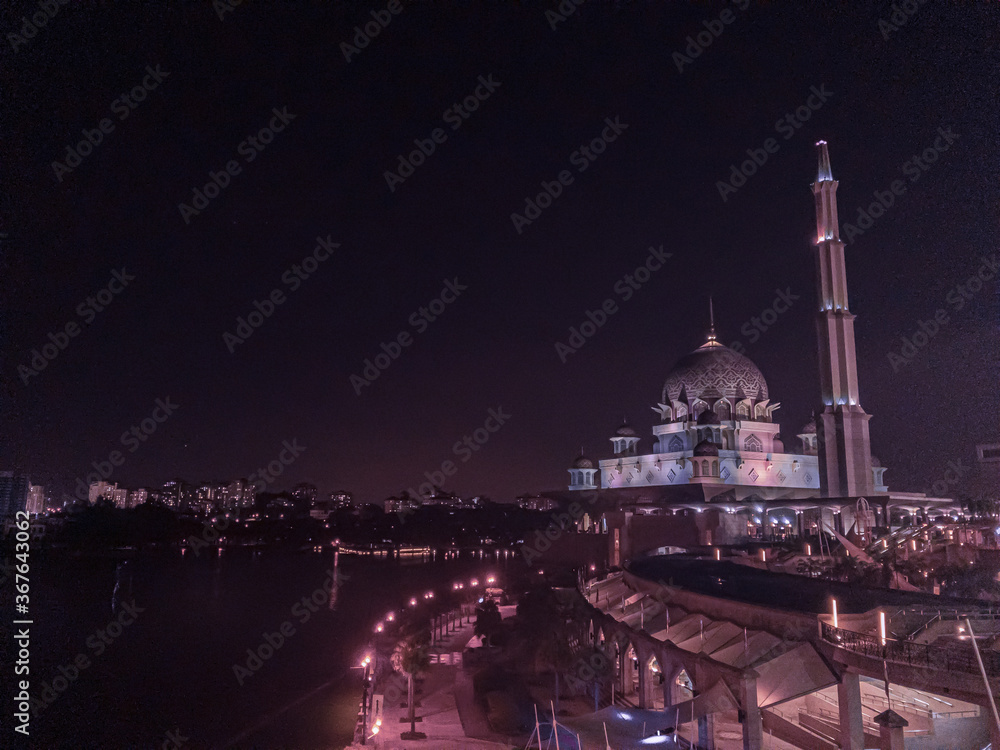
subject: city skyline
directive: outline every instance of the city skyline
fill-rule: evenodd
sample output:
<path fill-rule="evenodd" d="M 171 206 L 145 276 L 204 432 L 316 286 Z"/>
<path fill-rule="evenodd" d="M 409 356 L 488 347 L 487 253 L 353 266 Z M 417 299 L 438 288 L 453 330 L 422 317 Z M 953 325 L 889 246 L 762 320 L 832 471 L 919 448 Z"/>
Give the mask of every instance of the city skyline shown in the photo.
<path fill-rule="evenodd" d="M 455 464 L 445 489 L 502 500 L 561 487 L 578 448 L 603 459 L 623 415 L 646 436 L 664 378 L 674 363 L 704 340 L 711 295 L 720 342 L 741 347 L 784 401 L 777 418 L 787 443 L 819 406 L 814 319 L 812 182 L 817 139 L 830 141 L 856 326 L 861 397 L 871 419 L 871 442 L 893 490 L 929 491 L 956 460 L 972 467 L 976 444 L 996 440 L 996 286 L 967 283 L 996 261 L 992 241 L 1000 197 L 984 163 L 998 122 L 989 101 L 991 56 L 984 10 L 926 7 L 893 31 L 870 9 L 774 9 L 732 3 L 730 22 L 710 8 L 580 8 L 561 21 L 534 7 L 492 15 L 493 31 L 463 28 L 449 12 L 406 6 L 362 48 L 352 41 L 369 12 L 348 8 L 305 8 L 274 29 L 269 11 L 242 5 L 220 18 L 209 8 L 183 54 L 173 42 L 182 33 L 174 10 L 140 10 L 148 44 L 113 61 L 105 49 L 78 49 L 80 36 L 99 27 L 113 50 L 122 19 L 102 10 L 85 19 L 66 10 L 15 52 L 16 95 L 37 97 L 54 117 L 14 136 L 17 192 L 3 221 L 5 265 L 16 299 L 7 303 L 3 376 L 8 418 L 0 446 L 10 468 L 61 495 L 117 452 L 121 460 L 107 480 L 126 486 L 155 486 L 174 477 L 246 477 L 278 460 L 281 490 L 303 481 L 379 502 Z M 69 86 L 64 91 L 29 69 L 38 60 L 63 60 Z M 406 63 L 414 57 L 448 61 L 446 74 Z M 268 56 L 267 38 L 280 49 L 281 66 Z M 511 39 L 533 51 L 518 57 Z"/>

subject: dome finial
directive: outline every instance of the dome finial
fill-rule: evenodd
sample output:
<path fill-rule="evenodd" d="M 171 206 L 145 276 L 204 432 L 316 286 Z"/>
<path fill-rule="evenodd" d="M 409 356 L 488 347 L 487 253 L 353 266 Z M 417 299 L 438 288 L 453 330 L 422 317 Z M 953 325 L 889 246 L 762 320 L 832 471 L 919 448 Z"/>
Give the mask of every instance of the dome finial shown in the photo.
<path fill-rule="evenodd" d="M 712 296 L 710 294 L 709 301 L 710 325 L 710 330 L 708 336 L 708 341 L 716 341 L 716 336 L 714 320 L 714 309 Z"/>

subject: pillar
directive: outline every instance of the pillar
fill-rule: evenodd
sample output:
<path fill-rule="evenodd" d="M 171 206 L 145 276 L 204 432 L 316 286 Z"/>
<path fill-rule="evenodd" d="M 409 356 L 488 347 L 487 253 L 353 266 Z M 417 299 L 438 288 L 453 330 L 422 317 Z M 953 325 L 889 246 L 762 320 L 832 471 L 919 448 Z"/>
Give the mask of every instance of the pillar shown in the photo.
<path fill-rule="evenodd" d="M 904 750 L 904 728 L 909 723 L 893 710 L 889 709 L 874 717 L 874 722 L 880 726 L 880 750 Z"/>
<path fill-rule="evenodd" d="M 707 750 L 715 750 L 715 745 L 714 741 L 715 733 L 715 717 L 713 713 L 708 713 L 698 718 L 698 747 Z"/>
<path fill-rule="evenodd" d="M 839 713 L 839 720 L 842 750 L 864 750 L 864 732 L 860 686 L 860 678 L 857 673 L 845 672 L 837 686 L 837 693 Z"/>
<path fill-rule="evenodd" d="M 649 705 L 647 701 L 647 681 L 649 677 L 650 668 L 646 658 L 637 652 L 639 659 L 639 684 L 638 705 L 640 709 L 647 709 Z"/>
<path fill-rule="evenodd" d="M 763 737 L 762 716 L 757 700 L 756 672 L 747 669 L 742 675 L 740 681 L 740 700 L 742 707 L 743 750 L 763 750 Z"/>
<path fill-rule="evenodd" d="M 993 748 L 1000 748 L 1000 727 L 998 727 L 992 713 L 992 708 L 990 705 L 981 706 L 981 713 L 986 719 L 989 727 L 991 743 Z"/>

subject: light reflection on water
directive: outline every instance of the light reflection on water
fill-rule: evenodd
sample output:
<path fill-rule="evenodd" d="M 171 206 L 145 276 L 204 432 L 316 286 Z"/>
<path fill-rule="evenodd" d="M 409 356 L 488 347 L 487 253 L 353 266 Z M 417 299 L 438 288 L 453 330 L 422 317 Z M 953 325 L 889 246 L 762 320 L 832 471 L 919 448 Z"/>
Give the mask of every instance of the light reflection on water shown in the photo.
<path fill-rule="evenodd" d="M 33 693 L 82 652 L 92 663 L 33 723 L 34 746 L 87 748 L 152 747 L 176 726 L 191 739 L 188 747 L 216 747 L 254 727 L 255 733 L 245 740 L 260 747 L 335 747 L 349 740 L 361 679 L 350 671 L 367 642 L 373 625 L 389 611 L 402 609 L 411 596 L 451 588 L 453 579 L 519 569 L 519 558 L 476 554 L 390 559 L 341 554 L 328 547 L 313 553 L 228 549 L 220 556 L 213 549 L 140 556 L 126 561 L 33 557 Z M 241 687 L 234 676 L 234 665 L 247 663 L 247 649 L 257 648 L 265 634 L 277 632 L 285 621 L 296 631 Z M 130 603 L 142 609 L 135 622 L 98 656 L 87 640 Z M 299 622 L 291 608 L 320 587 L 327 600 L 307 622 Z M 331 681 L 329 686 L 296 705 L 303 696 Z M 291 704 L 292 708 L 274 717 L 274 711 Z"/>

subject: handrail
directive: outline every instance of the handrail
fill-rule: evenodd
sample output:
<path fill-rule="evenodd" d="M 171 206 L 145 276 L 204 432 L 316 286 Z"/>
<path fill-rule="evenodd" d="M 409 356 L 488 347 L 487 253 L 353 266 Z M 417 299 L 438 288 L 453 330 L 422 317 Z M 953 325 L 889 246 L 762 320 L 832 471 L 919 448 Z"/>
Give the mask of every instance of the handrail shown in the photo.
<path fill-rule="evenodd" d="M 879 637 L 833 627 L 826 623 L 821 623 L 821 637 L 827 642 L 863 656 L 915 666 L 928 667 L 945 671 L 960 671 L 971 674 L 979 674 L 979 668 L 972 649 L 958 648 L 954 645 L 934 646 L 890 639 L 883 645 Z M 982 654 L 985 668 L 988 674 L 995 677 L 1000 677 L 1000 653 L 987 651 Z"/>

